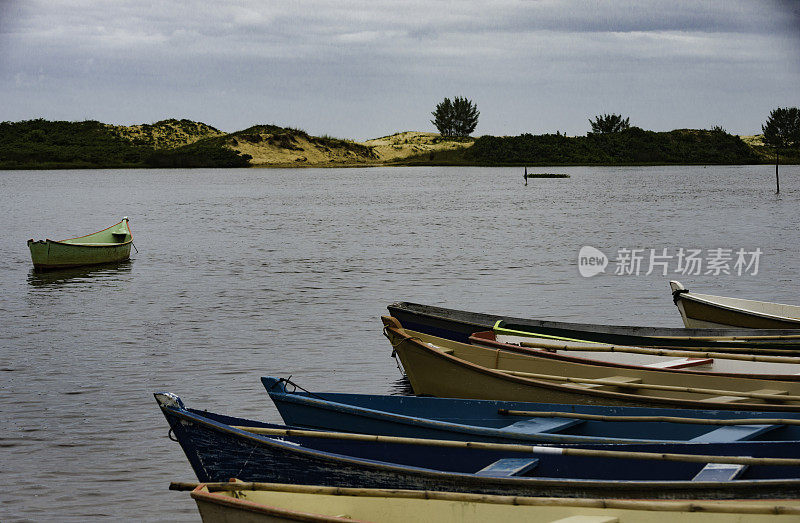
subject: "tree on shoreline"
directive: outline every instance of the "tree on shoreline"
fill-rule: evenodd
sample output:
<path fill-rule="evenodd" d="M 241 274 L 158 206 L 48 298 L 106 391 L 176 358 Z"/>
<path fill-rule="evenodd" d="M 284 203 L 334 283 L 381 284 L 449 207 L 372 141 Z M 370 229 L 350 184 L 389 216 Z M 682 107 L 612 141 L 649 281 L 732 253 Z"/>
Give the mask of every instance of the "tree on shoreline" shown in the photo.
<path fill-rule="evenodd" d="M 796 107 L 790 108 L 778 108 L 771 111 L 766 123 L 762 126 L 763 138 L 764 144 L 775 148 L 776 152 L 776 179 L 777 191 L 779 194 L 780 190 L 778 171 L 780 150 L 792 147 L 796 147 L 800 146 L 800 110 Z"/>
<path fill-rule="evenodd" d="M 592 129 L 591 133 L 606 134 L 620 132 L 630 128 L 629 118 L 623 119 L 621 115 L 613 114 L 596 115 L 594 122 L 590 118 L 589 121 Z"/>
<path fill-rule="evenodd" d="M 455 97 L 452 102 L 449 98 L 445 98 L 441 103 L 437 104 L 436 108 L 431 114 L 435 117 L 431 121 L 443 137 L 465 137 L 470 135 L 475 129 L 478 122 L 479 112 L 476 104 L 464 97 Z"/>

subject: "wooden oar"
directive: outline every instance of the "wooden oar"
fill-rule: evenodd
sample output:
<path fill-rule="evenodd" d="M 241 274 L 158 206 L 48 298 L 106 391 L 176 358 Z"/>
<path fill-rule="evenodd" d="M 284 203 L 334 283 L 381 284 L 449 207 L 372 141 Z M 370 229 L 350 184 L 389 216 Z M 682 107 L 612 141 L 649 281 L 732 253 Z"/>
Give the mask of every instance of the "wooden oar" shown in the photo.
<path fill-rule="evenodd" d="M 478 442 L 469 442 L 361 434 L 316 431 L 293 429 L 279 429 L 244 426 L 233 426 L 233 428 L 259 435 L 292 437 L 297 436 L 325 439 L 416 445 L 451 448 L 466 448 L 539 454 L 613 458 L 614 459 L 633 459 L 707 463 L 783 466 L 800 466 L 800 459 L 792 458 L 758 458 L 742 456 L 725 456 L 616 451 L 540 446 Z"/>
<path fill-rule="evenodd" d="M 545 411 L 527 411 L 503 409 L 498 409 L 498 414 L 502 415 L 547 418 L 562 418 L 616 422 L 663 422 L 683 424 L 695 424 L 725 426 L 746 425 L 800 425 L 800 419 L 747 418 L 743 419 L 711 419 L 659 416 L 612 416 L 577 413 Z"/>
<path fill-rule="evenodd" d="M 603 379 L 596 379 L 568 377 L 498 369 L 491 369 L 506 374 L 519 377 L 543 380 L 576 383 L 594 384 L 622 388 L 637 389 L 670 391 L 719 396 L 733 396 L 776 401 L 780 403 L 800 401 L 800 396 L 792 395 L 737 391 L 664 385 L 640 383 L 616 382 Z"/>
<path fill-rule="evenodd" d="M 787 500 L 787 504 L 779 505 L 746 501 L 724 500 L 724 502 L 671 500 L 662 501 L 583 498 L 563 498 L 508 496 L 437 491 L 335 487 L 235 481 L 236 482 L 170 482 L 169 491 L 191 491 L 202 485 L 210 492 L 251 490 L 343 496 L 380 497 L 423 499 L 534 506 L 565 506 L 585 508 L 629 509 L 686 512 L 760 514 L 800 514 L 800 503 L 796 500 Z"/>
<path fill-rule="evenodd" d="M 202 485 L 210 492 L 250 490 L 346 496 L 405 498 L 412 499 L 427 499 L 515 505 L 540 506 L 570 506 L 585 508 L 633 509 L 684 512 L 763 514 L 800 514 L 800 502 L 796 500 L 787 500 L 787 504 L 779 505 L 746 501 L 726 500 L 722 501 L 701 501 L 667 500 L 663 501 L 584 498 L 564 498 L 509 496 L 421 490 L 356 488 L 236 481 L 234 482 L 170 482 L 169 491 L 190 491 Z"/>
<path fill-rule="evenodd" d="M 658 349 L 652 348 L 643 348 L 631 346 L 603 345 L 584 346 L 542 341 L 538 342 L 519 342 L 519 346 L 552 350 L 595 352 L 630 353 L 660 356 L 671 356 L 725 359 L 758 362 L 787 363 L 800 364 L 800 357 L 776 356 L 760 356 L 748 354 L 736 354 L 721 352 L 703 352 L 691 350 Z"/>

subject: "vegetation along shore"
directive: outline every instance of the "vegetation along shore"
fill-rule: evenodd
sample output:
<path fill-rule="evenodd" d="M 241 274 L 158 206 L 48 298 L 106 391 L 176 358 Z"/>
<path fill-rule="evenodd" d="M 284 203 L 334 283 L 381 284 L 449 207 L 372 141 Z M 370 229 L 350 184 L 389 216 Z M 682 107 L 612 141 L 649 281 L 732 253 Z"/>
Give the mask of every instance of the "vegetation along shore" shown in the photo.
<path fill-rule="evenodd" d="M 738 137 L 718 128 L 710 130 L 683 129 L 657 133 L 632 126 L 610 133 L 589 132 L 584 136 L 567 136 L 559 133 L 538 135 L 462 137 L 430 132 L 405 132 L 360 142 L 323 136 L 311 136 L 303 130 L 273 125 L 260 125 L 232 133 L 225 133 L 205 123 L 173 119 L 133 126 L 117 126 L 94 121 L 73 122 L 38 120 L 0 123 L 0 169 L 227 167 L 320 167 L 398 165 L 518 166 L 690 164 L 762 164 L 775 162 L 775 150 L 764 145 L 760 136 Z M 800 151 L 793 149 L 781 153 L 780 163 L 800 163 Z"/>

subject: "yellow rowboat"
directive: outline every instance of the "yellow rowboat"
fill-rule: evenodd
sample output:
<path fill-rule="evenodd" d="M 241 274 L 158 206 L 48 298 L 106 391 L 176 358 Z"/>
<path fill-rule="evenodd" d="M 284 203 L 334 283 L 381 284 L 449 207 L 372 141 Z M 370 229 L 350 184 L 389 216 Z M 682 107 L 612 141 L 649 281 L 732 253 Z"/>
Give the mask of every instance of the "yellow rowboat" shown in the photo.
<path fill-rule="evenodd" d="M 687 328 L 724 328 L 737 327 L 761 329 L 800 329 L 800 306 L 711 295 L 690 292 L 679 282 L 671 280 L 670 285 L 674 301 Z"/>
<path fill-rule="evenodd" d="M 130 256 L 132 237 L 128 222 L 128 217 L 124 217 L 120 222 L 105 229 L 88 235 L 59 241 L 54 241 L 49 239 L 37 241 L 31 239 L 27 241 L 35 271 L 40 271 L 101 264 L 127 260 Z"/>
<path fill-rule="evenodd" d="M 384 330 L 402 364 L 416 394 L 446 397 L 556 403 L 651 406 L 672 406 L 688 408 L 788 411 L 800 412 L 800 382 L 667 372 L 655 369 L 612 367 L 545 358 L 456 342 L 417 332 L 405 330 L 396 318 L 383 316 Z"/>
<path fill-rule="evenodd" d="M 389 523 L 422 522 L 439 523 L 505 521 L 593 523 L 695 523 L 767 523 L 796 522 L 800 517 L 800 500 L 656 501 L 554 498 L 486 495 L 428 491 L 345 488 L 300 485 L 230 482 L 232 483 L 171 484 L 170 489 L 183 490 L 196 486 L 191 493 L 204 523 L 303 521 L 308 522 L 343 522 L 368 521 Z"/>

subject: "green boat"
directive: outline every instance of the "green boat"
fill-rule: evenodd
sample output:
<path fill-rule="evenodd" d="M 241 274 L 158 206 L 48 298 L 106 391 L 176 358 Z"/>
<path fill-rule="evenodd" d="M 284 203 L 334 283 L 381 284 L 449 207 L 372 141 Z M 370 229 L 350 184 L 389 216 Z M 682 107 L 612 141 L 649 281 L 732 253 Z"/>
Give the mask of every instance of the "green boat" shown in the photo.
<path fill-rule="evenodd" d="M 132 236 L 128 222 L 128 217 L 124 217 L 121 221 L 103 230 L 84 236 L 58 241 L 46 239 L 37 241 L 30 239 L 27 243 L 31 253 L 32 262 L 36 271 L 42 271 L 123 261 L 129 259 L 132 242 Z"/>

